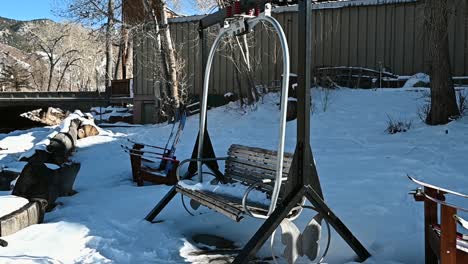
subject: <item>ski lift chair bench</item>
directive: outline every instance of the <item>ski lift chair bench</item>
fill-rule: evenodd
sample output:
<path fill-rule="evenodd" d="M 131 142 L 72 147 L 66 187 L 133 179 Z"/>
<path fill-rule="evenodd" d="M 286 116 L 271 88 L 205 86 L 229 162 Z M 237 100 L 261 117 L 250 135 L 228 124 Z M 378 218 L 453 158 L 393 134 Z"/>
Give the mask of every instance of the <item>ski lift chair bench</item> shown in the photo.
<path fill-rule="evenodd" d="M 274 185 L 277 156 L 277 152 L 263 149 L 234 144 L 231 145 L 225 158 L 217 158 L 225 160 L 225 170 L 224 179 L 219 179 L 227 183 L 240 183 L 248 187 L 242 197 L 230 195 L 203 190 L 196 190 L 189 188 L 182 184 L 176 184 L 176 191 L 181 194 L 188 197 L 197 203 L 203 205 L 220 213 L 228 217 L 237 222 L 240 222 L 246 214 L 251 216 L 254 214 L 266 215 L 269 207 L 255 202 L 247 204 L 249 192 L 255 189 L 262 192 L 271 197 Z M 289 153 L 284 153 L 283 170 L 283 177 L 286 179 L 292 162 L 293 154 Z M 193 160 L 186 160 L 181 163 L 189 162 Z M 279 201 L 283 198 L 280 192 Z"/>
<path fill-rule="evenodd" d="M 162 223 L 154 220 L 178 193 L 189 197 L 195 202 L 191 204 L 195 209 L 201 204 L 227 216 L 236 221 L 241 221 L 245 215 L 264 220 L 261 226 L 234 259 L 235 264 L 247 263 L 282 223 L 289 222 L 299 216 L 306 200 L 312 203 L 311 208 L 338 232 L 363 261 L 371 255 L 338 217 L 334 214 L 324 201 L 319 179 L 310 145 L 310 90 L 304 87 L 310 87 L 310 78 L 300 78 L 301 87 L 298 91 L 298 109 L 297 142 L 294 156 L 285 152 L 286 116 L 290 70 L 289 51 L 286 37 L 280 23 L 271 16 L 271 5 L 267 2 L 264 12 L 256 16 L 239 16 L 231 20 L 220 19 L 224 24 L 214 42 L 207 57 L 201 99 L 199 131 L 191 158 L 180 163 L 179 168 L 186 162 L 190 162 L 186 176 L 163 197 L 144 219 L 151 223 Z M 253 27 L 264 22 L 271 24 L 278 36 L 282 47 L 283 67 L 283 77 L 282 84 L 279 138 L 277 151 L 268 150 L 238 145 L 231 145 L 225 158 L 216 158 L 208 131 L 207 120 L 207 107 L 210 73 L 216 51 L 224 37 L 232 37 L 244 33 L 253 32 Z M 205 174 L 213 174 L 220 183 L 236 182 L 249 186 L 236 196 L 218 193 L 204 190 L 204 184 L 201 189 L 197 184 L 190 186 L 187 181 L 202 183 Z M 311 71 L 309 63 L 302 59 L 312 57 L 307 54 L 311 49 L 306 37 L 301 36 L 299 51 L 305 56 L 299 56 L 301 61 L 300 76 L 306 76 Z M 306 228 L 300 243 L 309 244 L 318 242 L 319 224 L 314 225 L 315 218 L 308 224 L 313 230 Z M 311 1 L 301 1 L 299 5 L 300 16 L 306 32 L 311 23 L 305 23 L 312 12 Z M 248 201 L 249 194 L 253 189 L 266 193 L 268 206 L 264 206 Z M 209 16 L 200 22 L 200 28 L 203 29 L 218 22 L 210 22 L 213 17 Z M 241 10 L 243 4 L 255 3 L 251 1 L 235 1 L 232 10 Z M 301 253 L 306 253 L 310 259 L 314 259 L 312 247 L 305 247 L 301 246 Z M 287 259 L 295 259 L 300 247 L 291 245 L 292 252 Z M 225 160 L 225 173 L 220 173 L 218 164 L 219 160 Z M 202 39 L 203 41 L 203 30 L 199 30 Z M 210 171 L 204 172 L 204 167 L 208 167 Z M 262 8 L 257 5 L 258 10 Z"/>
<path fill-rule="evenodd" d="M 433 188 L 424 185 L 424 189 L 420 188 L 413 192 L 414 199 L 419 202 L 424 202 L 425 248 L 425 264 L 464 264 L 468 263 L 468 236 L 463 234 L 457 233 L 457 221 L 464 229 L 468 229 L 468 223 L 457 215 L 457 211 L 468 212 L 468 208 L 463 208 L 449 203 L 445 201 L 447 194 L 467 198 L 468 196 L 454 192 L 445 192 L 441 189 Z M 440 221 L 437 220 L 440 215 Z"/>

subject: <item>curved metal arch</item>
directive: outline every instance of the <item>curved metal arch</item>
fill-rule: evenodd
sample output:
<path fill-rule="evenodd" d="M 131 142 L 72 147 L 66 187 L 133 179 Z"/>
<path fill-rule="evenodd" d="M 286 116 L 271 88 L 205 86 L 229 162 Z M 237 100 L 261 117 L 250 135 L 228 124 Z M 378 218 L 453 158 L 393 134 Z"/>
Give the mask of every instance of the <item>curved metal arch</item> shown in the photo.
<path fill-rule="evenodd" d="M 262 15 L 258 17 L 250 19 L 247 22 L 249 29 L 253 29 L 258 23 L 263 21 L 272 25 L 278 36 L 282 47 L 283 63 L 283 76 L 282 85 L 281 110 L 279 136 L 277 161 L 275 182 L 268 213 L 269 216 L 276 208 L 276 204 L 278 199 L 283 178 L 282 178 L 285 142 L 286 124 L 287 105 L 289 81 L 290 69 L 290 60 L 288 43 L 284 32 L 279 22 L 271 16 Z M 205 136 L 205 132 L 207 113 L 207 103 L 210 77 L 210 73 L 215 53 L 222 39 L 226 34 L 230 33 L 229 28 L 224 27 L 220 32 L 216 38 L 209 54 L 205 71 L 204 78 L 203 92 L 200 113 L 200 123 L 198 149 L 198 159 L 201 159 L 203 154 L 203 141 Z M 197 165 L 197 169 L 199 176 L 199 181 L 202 182 L 202 170 L 203 162 L 198 160 Z"/>

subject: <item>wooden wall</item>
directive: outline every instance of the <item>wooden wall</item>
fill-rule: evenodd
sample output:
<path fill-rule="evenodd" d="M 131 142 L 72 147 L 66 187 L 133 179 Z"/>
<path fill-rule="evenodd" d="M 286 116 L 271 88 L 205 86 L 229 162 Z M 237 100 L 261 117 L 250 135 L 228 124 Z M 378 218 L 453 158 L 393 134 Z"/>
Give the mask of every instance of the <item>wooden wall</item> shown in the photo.
<path fill-rule="evenodd" d="M 401 75 L 412 75 L 418 72 L 429 73 L 427 43 L 424 31 L 423 1 L 405 0 L 364 0 L 349 4 L 320 4 L 315 6 L 312 19 L 313 27 L 313 66 L 357 66 L 378 69 L 382 66 L 393 73 Z M 201 79 L 203 74 L 200 43 L 198 39 L 198 17 L 192 18 L 176 18 L 171 21 L 171 29 L 179 55 L 186 62 L 183 72 L 187 77 L 189 93 L 197 94 L 201 87 Z M 455 76 L 468 76 L 468 5 L 466 0 L 453 0 L 448 32 L 450 41 L 452 70 Z M 255 47 L 250 51 L 258 64 L 255 73 L 256 83 L 270 85 L 272 81 L 281 79 L 281 57 L 280 46 L 276 36 L 264 28 L 258 26 L 255 32 Z M 136 96 L 154 96 L 151 74 L 151 61 L 155 59 L 153 53 L 152 41 L 147 40 L 135 47 L 135 61 L 134 65 L 135 91 Z M 225 56 L 217 55 L 213 66 L 210 89 L 212 93 L 223 94 L 234 90 L 236 86 L 233 64 Z M 286 7 L 273 14 L 282 25 L 288 39 L 291 58 L 291 72 L 297 72 L 298 19 L 296 7 Z M 213 40 L 215 31 L 213 28 L 207 43 L 208 50 Z"/>

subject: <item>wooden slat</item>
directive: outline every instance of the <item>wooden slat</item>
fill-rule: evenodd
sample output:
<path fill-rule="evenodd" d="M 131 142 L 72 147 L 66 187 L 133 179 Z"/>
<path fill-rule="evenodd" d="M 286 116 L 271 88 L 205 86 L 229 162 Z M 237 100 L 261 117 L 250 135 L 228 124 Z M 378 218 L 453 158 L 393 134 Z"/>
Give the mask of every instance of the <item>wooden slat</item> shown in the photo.
<path fill-rule="evenodd" d="M 415 25 L 416 13 L 414 4 L 404 6 L 405 23 L 404 36 L 405 41 L 403 47 L 403 72 L 414 73 L 414 56 L 415 56 L 413 48 L 414 46 Z"/>
<path fill-rule="evenodd" d="M 255 167 L 260 169 L 265 170 L 276 171 L 276 165 L 272 163 L 268 163 L 264 162 L 260 163 L 260 162 L 256 160 L 240 159 L 234 157 L 230 157 L 227 162 L 229 163 L 242 164 L 245 166 Z M 284 171 L 288 172 L 289 171 L 289 167 L 284 165 L 283 170 Z"/>
<path fill-rule="evenodd" d="M 453 217 L 457 212 L 455 208 L 449 207 L 441 204 L 441 228 L 440 251 L 440 259 L 441 263 L 446 264 L 457 264 L 457 260 L 456 258 L 457 254 L 456 243 L 456 223 Z"/>
<path fill-rule="evenodd" d="M 243 159 L 248 160 L 253 160 L 258 162 L 272 165 L 276 165 L 277 161 L 277 160 L 276 156 L 267 156 L 257 155 L 240 151 L 234 151 L 236 152 L 231 152 L 227 155 L 241 160 Z M 283 166 L 290 166 L 292 159 L 285 157 L 283 160 Z"/>
<path fill-rule="evenodd" d="M 332 19 L 333 23 L 332 36 L 333 41 L 332 42 L 332 65 L 340 65 L 341 55 L 341 18 L 342 10 L 340 9 L 333 9 L 332 12 Z"/>
<path fill-rule="evenodd" d="M 187 196 L 205 206 L 209 208 L 217 211 L 237 222 L 241 221 L 244 213 L 241 198 L 224 195 L 206 191 L 192 190 L 186 189 L 180 186 L 177 186 L 177 191 L 182 194 Z M 251 211 L 256 212 L 260 212 L 265 213 L 267 210 L 267 206 L 256 203 L 249 202 L 247 206 Z"/>
<path fill-rule="evenodd" d="M 209 197 L 206 193 L 202 195 L 196 192 L 191 190 L 185 189 L 183 187 L 177 186 L 177 191 L 182 194 L 187 196 L 192 199 L 209 208 L 217 211 L 230 218 L 235 221 L 239 222 L 242 218 L 240 215 L 241 211 L 228 205 L 229 204 L 224 204 L 218 199 L 213 199 Z"/>
<path fill-rule="evenodd" d="M 227 161 L 226 168 L 232 168 L 232 167 L 241 169 L 246 170 L 251 170 L 260 174 L 263 174 L 272 176 L 276 175 L 276 168 L 268 166 L 269 165 L 258 166 L 254 166 L 255 162 L 249 161 L 242 162 L 234 161 L 232 159 Z M 289 171 L 290 168 L 284 168 L 283 171 L 283 175 L 288 175 Z"/>
<path fill-rule="evenodd" d="M 269 155 L 275 157 L 276 157 L 277 153 L 276 151 L 268 150 L 260 148 L 254 147 L 249 147 L 236 144 L 234 144 L 230 146 L 228 153 L 228 155 L 230 151 L 234 151 L 234 150 L 239 152 L 243 151 L 247 153 L 251 152 L 256 153 L 262 153 L 265 155 Z M 293 158 L 293 154 L 291 153 L 285 152 L 284 155 L 285 159 L 291 159 Z"/>
<path fill-rule="evenodd" d="M 414 52 L 414 67 L 413 71 L 423 71 L 425 62 L 424 43 L 425 39 L 424 20 L 424 5 L 416 5 L 415 9 L 414 26 L 415 35 L 414 36 L 414 43 L 412 43 Z"/>
<path fill-rule="evenodd" d="M 358 37 L 358 41 L 357 56 L 357 65 L 363 67 L 367 67 L 366 62 L 367 64 L 367 56 L 369 51 L 367 49 L 367 35 L 369 34 L 368 29 L 367 17 L 368 13 L 368 7 L 364 6 L 362 7 L 358 7 L 358 19 L 357 17 L 358 22 L 358 26 L 356 29 Z"/>
<path fill-rule="evenodd" d="M 377 6 L 373 6 L 375 7 L 368 7 L 367 17 L 368 15 L 368 17 L 366 25 L 367 25 L 367 43 L 366 45 L 367 49 L 366 51 L 367 53 L 365 66 L 368 68 L 375 69 L 379 69 L 378 65 L 376 62 L 376 49 L 377 45 L 381 45 L 381 43 L 376 44 L 377 30 Z"/>
<path fill-rule="evenodd" d="M 324 21 L 323 38 L 324 49 L 323 53 L 323 64 L 326 65 L 332 65 L 333 61 L 332 59 L 333 53 L 332 54 L 333 44 L 333 9 L 329 9 L 331 10 L 323 10 Z"/>
<path fill-rule="evenodd" d="M 325 28 L 324 21 L 324 11 L 322 10 L 316 10 L 315 15 L 316 13 L 316 24 L 315 31 L 313 34 L 315 33 L 316 39 L 315 37 L 316 47 L 317 51 L 315 59 L 313 63 L 314 66 L 319 66 L 324 65 L 324 32 Z"/>
<path fill-rule="evenodd" d="M 350 22 L 349 25 L 349 43 L 350 41 L 349 50 L 347 51 L 349 54 L 349 65 L 347 66 L 358 66 L 358 56 L 359 45 L 358 41 L 359 31 L 359 18 L 358 7 L 353 7 L 349 9 Z"/>
<path fill-rule="evenodd" d="M 395 29 L 394 27 L 395 32 L 394 61 L 393 71 L 399 73 L 404 71 L 404 58 L 405 54 L 404 53 L 405 41 L 406 41 L 405 37 L 406 23 L 405 25 L 406 19 L 405 12 L 406 8 L 403 6 L 397 5 L 395 9 Z"/>
<path fill-rule="evenodd" d="M 348 9 L 343 9 L 341 12 L 341 22 L 340 20 L 341 35 L 340 40 L 341 38 L 340 47 L 340 64 L 338 65 L 345 66 L 349 66 L 350 64 L 350 47 L 351 49 L 350 42 L 350 9 L 346 8 Z"/>

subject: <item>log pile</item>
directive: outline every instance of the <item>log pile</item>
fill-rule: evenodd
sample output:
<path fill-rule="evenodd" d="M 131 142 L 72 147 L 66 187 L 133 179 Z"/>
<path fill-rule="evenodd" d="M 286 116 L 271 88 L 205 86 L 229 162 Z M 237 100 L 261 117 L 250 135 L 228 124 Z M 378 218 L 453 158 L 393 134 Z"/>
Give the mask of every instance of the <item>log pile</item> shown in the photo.
<path fill-rule="evenodd" d="M 51 210 L 55 206 L 55 202 L 58 197 L 73 195 L 75 192 L 72 187 L 81 165 L 70 161 L 70 157 L 75 150 L 78 139 L 100 134 L 98 130 L 94 125 L 92 119 L 78 111 L 70 115 L 63 121 L 59 131 L 51 134 L 48 139 L 31 151 L 20 158 L 21 161 L 26 161 L 27 163 L 20 175 L 13 191 L 13 195 L 24 197 L 28 199 L 43 199 L 47 201 L 47 210 Z"/>
<path fill-rule="evenodd" d="M 94 121 L 88 116 L 78 111 L 65 118 L 61 123 L 46 139 L 35 145 L 33 149 L 22 155 L 20 161 L 27 162 L 20 174 L 14 187 L 12 194 L 16 196 L 23 197 L 29 200 L 28 204 L 22 208 L 6 216 L 0 216 L 0 237 L 14 233 L 32 224 L 42 223 L 43 218 L 43 214 L 53 209 L 56 205 L 57 197 L 70 196 L 77 193 L 72 188 L 81 165 L 70 160 L 70 159 L 76 148 L 77 140 L 90 136 L 94 136 L 99 134 L 99 128 L 94 125 Z M 10 182 L 18 175 L 13 172 L 0 171 L 0 188 L 4 189 L 9 188 Z"/>
<path fill-rule="evenodd" d="M 49 126 L 58 125 L 71 113 L 64 111 L 58 108 L 56 108 L 50 107 L 45 110 L 46 109 L 38 109 L 34 110 L 21 114 L 21 117 L 26 118 L 35 122 L 38 122 Z"/>

